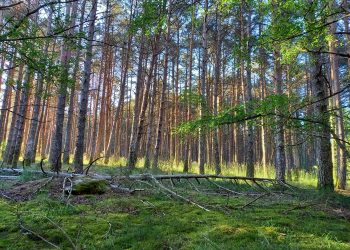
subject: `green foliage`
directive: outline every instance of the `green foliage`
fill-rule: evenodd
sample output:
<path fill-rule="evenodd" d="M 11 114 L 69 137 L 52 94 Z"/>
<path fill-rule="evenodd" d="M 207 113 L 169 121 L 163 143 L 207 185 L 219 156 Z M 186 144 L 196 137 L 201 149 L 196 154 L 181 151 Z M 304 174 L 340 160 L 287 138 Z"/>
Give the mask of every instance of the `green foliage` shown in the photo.
<path fill-rule="evenodd" d="M 181 92 L 180 99 L 181 103 L 185 104 L 189 104 L 194 107 L 198 107 L 202 102 L 203 100 L 202 96 L 197 93 L 197 92 L 189 90 L 188 90 Z"/>
<path fill-rule="evenodd" d="M 210 130 L 222 125 L 227 124 L 240 123 L 248 121 L 253 122 L 257 119 L 264 117 L 271 118 L 270 123 L 271 127 L 273 124 L 274 115 L 277 113 L 284 116 L 289 116 L 289 106 L 293 103 L 297 102 L 299 100 L 295 97 L 289 97 L 284 94 L 280 95 L 271 95 L 267 97 L 263 100 L 255 100 L 248 102 L 244 104 L 239 104 L 229 108 L 223 110 L 216 115 L 206 115 L 202 118 L 180 124 L 176 129 L 176 133 L 181 135 L 192 134 L 196 134 L 199 129 L 206 131 L 210 131 Z"/>
<path fill-rule="evenodd" d="M 130 31 L 134 33 L 141 29 L 147 36 L 158 33 L 165 28 L 166 22 L 166 18 L 164 4 L 164 0 L 147 0 L 142 2 L 142 13 L 133 18 L 132 22 L 130 26 Z"/>

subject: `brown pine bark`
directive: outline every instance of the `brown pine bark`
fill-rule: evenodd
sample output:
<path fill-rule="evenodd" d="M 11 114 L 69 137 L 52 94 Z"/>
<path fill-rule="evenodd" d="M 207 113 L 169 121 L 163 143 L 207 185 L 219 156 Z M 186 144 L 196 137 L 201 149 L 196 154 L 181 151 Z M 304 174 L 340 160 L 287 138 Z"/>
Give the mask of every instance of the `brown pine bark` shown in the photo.
<path fill-rule="evenodd" d="M 134 168 L 137 160 L 135 152 L 138 132 L 139 115 L 141 96 L 139 95 L 143 92 L 141 92 L 143 79 L 144 75 L 143 70 L 144 72 L 143 65 L 144 58 L 145 52 L 145 38 L 142 34 L 138 62 L 137 79 L 136 84 L 136 88 L 134 104 L 133 116 L 131 133 L 128 154 L 128 158 L 127 165 L 130 169 Z"/>
<path fill-rule="evenodd" d="M 16 72 L 15 68 L 11 68 L 14 66 L 14 56 L 9 64 L 11 69 L 8 74 L 8 79 L 7 79 L 5 91 L 3 96 L 3 100 L 1 108 L 0 117 L 0 141 L 1 143 L 4 139 L 6 132 L 7 127 L 5 126 L 9 111 L 8 113 L 8 110 L 9 102 L 12 92 L 12 85 L 13 85 L 15 70 Z M 1 78 L 1 74 L 0 76 Z"/>
<path fill-rule="evenodd" d="M 92 21 L 89 24 L 88 35 L 87 37 L 88 39 L 86 51 L 86 55 L 84 65 L 83 78 L 81 86 L 80 101 L 79 113 L 78 120 L 78 132 L 75 150 L 74 159 L 74 168 L 76 173 L 83 173 L 83 161 L 84 147 L 85 131 L 88 101 L 91 72 L 93 52 L 92 44 L 94 36 L 95 28 L 95 23 L 97 8 L 97 4 L 98 0 L 92 0 L 92 9 L 90 15 Z"/>
<path fill-rule="evenodd" d="M 285 181 L 286 161 L 285 151 L 284 132 L 284 128 L 282 118 L 278 115 L 280 110 L 276 109 L 276 120 L 275 143 L 276 147 L 275 152 L 276 152 L 275 165 L 276 172 L 275 176 L 277 180 Z M 280 64 L 281 57 L 279 49 L 274 49 L 274 76 L 275 94 L 283 94 L 282 70 L 281 62 Z"/>
<path fill-rule="evenodd" d="M 131 159 L 135 159 L 135 164 L 136 162 L 139 148 L 143 131 L 145 119 L 145 114 L 146 114 L 149 97 L 149 91 L 152 81 L 154 73 L 155 64 L 157 63 L 158 49 L 159 38 L 159 34 L 156 34 L 154 41 L 153 49 L 149 72 L 147 80 L 144 85 L 142 94 L 143 98 L 142 100 L 140 113 L 139 115 L 138 122 L 137 133 L 135 137 L 133 137 L 134 140 L 130 142 L 129 155 L 129 160 Z"/>
<path fill-rule="evenodd" d="M 76 86 L 79 80 L 78 77 L 79 66 L 81 51 L 80 46 L 81 48 L 81 38 L 79 38 L 77 42 L 77 49 L 75 52 L 75 63 L 72 76 L 73 82 L 73 83 L 70 89 L 71 89 L 70 97 L 69 102 L 69 107 L 67 119 L 67 124 L 66 128 L 64 144 L 63 161 L 64 164 L 69 164 L 69 160 L 71 152 L 72 137 L 73 123 L 73 118 L 75 106 L 75 94 Z M 83 32 L 84 17 L 86 4 L 86 0 L 84 0 L 81 5 L 81 10 L 79 24 L 79 28 L 78 32 L 81 33 Z M 75 13 L 74 10 L 73 13 Z"/>
<path fill-rule="evenodd" d="M 194 28 L 194 17 L 195 13 L 193 8 L 191 14 L 191 29 L 189 37 L 188 62 L 188 77 L 186 81 L 185 91 L 187 91 L 186 96 L 186 120 L 189 121 L 191 120 L 191 103 L 189 97 L 189 96 L 192 92 L 192 79 L 193 57 L 193 50 Z M 187 173 L 192 162 L 191 147 L 191 139 L 188 135 L 185 140 L 184 151 L 184 158 L 183 162 L 184 162 L 183 172 Z"/>
<path fill-rule="evenodd" d="M 207 66 L 208 57 L 207 46 L 207 32 L 208 26 L 207 28 L 208 12 L 208 0 L 205 0 L 204 12 L 202 28 L 202 54 L 201 70 L 201 74 L 200 85 L 201 83 L 200 92 L 201 96 L 200 113 L 200 117 L 203 118 L 206 114 L 207 110 L 206 95 L 206 88 Z M 205 171 L 206 154 L 205 149 L 205 137 L 204 132 L 200 128 L 199 135 L 199 173 L 204 175 Z"/>
<path fill-rule="evenodd" d="M 216 14 L 216 20 L 217 30 L 216 37 L 217 35 L 216 44 L 215 66 L 215 73 L 213 89 L 213 111 L 214 115 L 218 115 L 218 91 L 220 83 L 221 63 L 221 17 L 217 9 Z M 219 144 L 218 140 L 219 134 L 219 130 L 220 129 L 216 128 L 213 133 L 214 158 L 215 172 L 218 176 L 221 172 L 220 155 L 219 148 Z"/>
<path fill-rule="evenodd" d="M 16 129 L 15 129 L 18 113 L 20 101 L 22 84 L 23 76 L 23 70 L 24 66 L 22 63 L 19 68 L 18 73 L 16 87 L 16 92 L 13 105 L 11 122 L 10 127 L 9 133 L 5 150 L 3 155 L 3 159 L 4 163 L 8 164 L 12 164 L 12 159 L 15 141 L 16 140 L 15 135 L 16 137 Z"/>
<path fill-rule="evenodd" d="M 58 172 L 61 170 L 61 160 L 63 144 L 62 142 L 63 138 L 63 131 L 65 112 L 67 92 L 67 85 L 69 78 L 69 61 L 71 57 L 71 52 L 68 41 L 64 39 L 61 49 L 61 56 L 60 60 L 61 64 L 61 71 L 59 87 L 58 92 L 58 97 L 56 117 L 55 128 L 52 138 L 49 157 L 49 163 L 53 171 Z M 65 24 L 73 26 L 74 20 L 70 22 L 71 15 L 72 3 L 66 3 L 66 13 L 65 17 L 66 19 Z M 70 32 L 66 30 L 65 34 L 68 36 Z M 77 1 L 73 4 L 76 5 Z"/>
<path fill-rule="evenodd" d="M 338 41 L 329 41 L 329 49 L 331 53 L 329 56 L 330 58 L 330 79 L 333 93 L 337 93 L 341 90 L 339 78 L 339 65 L 338 56 L 336 55 L 337 51 L 336 46 Z M 346 185 L 347 160 L 346 151 L 338 145 L 336 146 L 337 164 L 337 188 L 345 190 Z M 336 117 L 335 118 L 335 131 L 337 138 L 343 142 L 345 141 L 345 134 L 343 114 L 341 99 L 341 95 L 338 94 L 333 97 L 332 105 L 335 110 Z M 336 24 L 332 23 L 330 26 L 330 31 L 333 35 L 336 31 Z"/>
<path fill-rule="evenodd" d="M 28 139 L 26 143 L 24 155 L 24 164 L 29 165 L 35 162 L 36 150 L 36 137 L 39 124 L 43 121 L 39 121 L 40 111 L 43 107 L 41 107 L 41 101 L 43 93 L 43 89 L 45 74 L 46 73 L 38 71 L 37 73 L 38 75 L 35 92 L 35 96 L 32 113 Z M 44 50 L 43 52 L 44 58 L 48 58 L 48 51 L 50 44 L 48 39 L 45 44 Z M 47 29 L 47 33 L 51 33 L 52 17 L 51 12 L 49 14 Z"/>
<path fill-rule="evenodd" d="M 9 160 L 11 160 L 11 162 L 12 168 L 16 168 L 19 159 L 24 133 L 25 124 L 27 117 L 28 104 L 29 100 L 30 91 L 30 87 L 33 75 L 33 69 L 31 69 L 28 65 L 27 67 L 26 74 L 25 78 L 21 92 L 21 98 L 19 104 L 18 114 L 16 119 L 14 140 L 13 149 L 12 155 L 9 156 Z"/>
<path fill-rule="evenodd" d="M 161 84 L 160 94 L 159 107 L 159 112 L 157 124 L 156 135 L 156 139 L 154 149 L 153 163 L 152 166 L 154 168 L 158 168 L 158 164 L 160 151 L 160 148 L 162 140 L 162 131 L 165 111 L 166 91 L 167 87 L 168 69 L 168 62 L 170 42 L 170 37 L 171 27 L 170 29 L 171 18 L 172 0 L 168 0 L 167 15 L 167 30 L 165 36 L 165 44 L 164 61 L 163 78 Z"/>

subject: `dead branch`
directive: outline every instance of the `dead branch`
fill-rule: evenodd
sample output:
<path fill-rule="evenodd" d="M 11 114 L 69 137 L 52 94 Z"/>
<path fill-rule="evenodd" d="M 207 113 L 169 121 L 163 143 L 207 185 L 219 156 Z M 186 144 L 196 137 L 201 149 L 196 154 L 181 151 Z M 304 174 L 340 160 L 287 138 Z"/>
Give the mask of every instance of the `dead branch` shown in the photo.
<path fill-rule="evenodd" d="M 19 215 L 17 215 L 18 217 L 19 227 L 23 230 L 41 239 L 41 240 L 45 242 L 51 246 L 57 249 L 61 249 L 60 247 L 53 243 L 48 240 L 39 234 L 28 228 L 24 226 L 22 220 Z"/>
<path fill-rule="evenodd" d="M 144 191 L 144 189 L 131 189 L 119 186 L 120 185 L 115 185 L 111 184 L 110 186 L 112 190 L 116 191 L 117 192 L 123 193 L 132 194 L 135 192 L 140 191 Z"/>
<path fill-rule="evenodd" d="M 73 242 L 71 238 L 63 228 L 61 227 L 55 222 L 48 217 L 45 217 L 50 223 L 60 230 L 70 243 L 73 249 L 76 250 L 78 249 L 74 243 Z"/>
<path fill-rule="evenodd" d="M 12 176 L 0 175 L 0 179 L 3 180 L 18 180 L 19 178 L 19 176 Z"/>
<path fill-rule="evenodd" d="M 85 174 L 88 175 L 88 173 L 92 165 L 97 161 L 102 158 L 104 158 L 104 156 L 100 157 L 99 157 L 90 162 L 88 166 L 85 171 Z"/>
<path fill-rule="evenodd" d="M 37 189 L 32 193 L 34 194 L 38 192 L 41 188 L 45 187 L 48 183 L 52 181 L 53 177 L 48 177 L 50 178 L 42 179 L 43 181 L 43 183 L 37 187 Z"/>
<path fill-rule="evenodd" d="M 112 225 L 108 220 L 109 227 L 107 231 L 102 237 L 106 239 L 108 236 L 111 230 L 112 226 Z"/>
<path fill-rule="evenodd" d="M 296 210 L 303 209 L 313 206 L 319 205 L 319 203 L 309 203 L 311 204 L 306 204 L 302 205 L 300 204 L 296 206 L 286 210 L 281 213 L 286 214 L 291 211 Z"/>
<path fill-rule="evenodd" d="M 40 162 L 40 167 L 43 174 L 47 175 L 48 174 L 44 171 L 43 166 L 43 162 L 45 159 L 46 158 L 42 158 Z"/>
<path fill-rule="evenodd" d="M 11 201 L 13 201 L 13 199 L 2 192 L 0 192 L 0 195 L 5 198 Z"/>
<path fill-rule="evenodd" d="M 224 187 L 212 181 L 207 178 L 206 180 L 213 185 L 219 188 L 220 189 L 221 189 L 229 193 L 231 193 L 235 195 L 244 195 L 243 193 L 237 192 Z"/>
<path fill-rule="evenodd" d="M 210 211 L 210 210 L 196 203 L 189 199 L 178 194 L 165 186 L 159 182 L 156 178 L 151 175 L 149 178 L 154 181 L 155 184 L 160 188 L 164 190 L 173 196 L 174 196 L 189 203 L 198 207 L 206 211 Z"/>
<path fill-rule="evenodd" d="M 270 194 L 271 193 L 264 193 L 262 194 L 251 201 L 247 203 L 243 206 L 240 208 L 243 209 L 248 206 L 252 204 L 258 200 Z"/>

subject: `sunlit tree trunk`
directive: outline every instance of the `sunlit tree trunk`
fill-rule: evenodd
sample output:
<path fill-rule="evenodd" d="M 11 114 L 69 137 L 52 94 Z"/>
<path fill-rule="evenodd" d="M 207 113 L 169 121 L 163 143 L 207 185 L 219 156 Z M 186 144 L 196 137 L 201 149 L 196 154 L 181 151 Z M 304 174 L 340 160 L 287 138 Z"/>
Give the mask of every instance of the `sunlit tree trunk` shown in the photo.
<path fill-rule="evenodd" d="M 216 36 L 217 36 L 216 43 L 215 67 L 215 72 L 213 90 L 213 111 L 214 115 L 217 115 L 218 111 L 218 92 L 220 84 L 221 62 L 221 17 L 217 9 L 216 18 L 217 31 Z M 216 128 L 213 133 L 214 158 L 215 170 L 215 172 L 218 176 L 221 172 L 220 156 L 218 139 L 219 135 L 219 130 L 220 129 Z"/>
<path fill-rule="evenodd" d="M 275 176 L 277 180 L 285 181 L 286 164 L 285 147 L 284 130 L 283 121 L 281 117 L 277 108 L 276 110 L 276 120 L 275 143 L 275 150 L 276 154 L 275 161 L 275 168 L 276 172 Z M 279 95 L 283 94 L 282 66 L 280 61 L 281 57 L 279 49 L 274 49 L 274 77 L 275 93 Z"/>
<path fill-rule="evenodd" d="M 57 172 L 61 170 L 61 158 L 63 145 L 62 141 L 63 137 L 63 129 L 65 112 L 67 91 L 67 85 L 69 78 L 69 62 L 71 55 L 71 53 L 67 39 L 63 43 L 61 50 L 61 56 L 60 60 L 61 64 L 61 73 L 60 78 L 56 116 L 55 128 L 51 143 L 49 158 L 49 162 L 51 166 L 51 169 Z M 66 20 L 65 23 L 69 25 L 70 16 L 72 7 L 72 3 L 66 3 L 66 12 L 65 16 Z M 68 31 L 64 34 L 69 35 Z"/>
<path fill-rule="evenodd" d="M 88 40 L 86 50 L 86 55 L 84 65 L 83 74 L 83 78 L 81 86 L 80 101 L 80 105 L 79 109 L 77 138 L 74 157 L 74 167 L 76 173 L 83 173 L 83 164 L 84 144 L 85 132 L 87 109 L 88 99 L 91 74 L 92 61 L 93 53 L 92 44 L 94 36 L 95 26 L 96 13 L 97 9 L 97 0 L 92 0 L 92 9 L 90 13 L 90 17 L 92 21 L 89 24 L 88 34 L 87 36 Z"/>
<path fill-rule="evenodd" d="M 15 57 L 13 56 L 9 65 L 11 69 L 10 70 L 8 74 L 8 78 L 6 84 L 5 90 L 3 95 L 3 99 L 1 108 L 0 117 L 0 141 L 1 143 L 4 139 L 6 132 L 7 127 L 5 126 L 6 124 L 6 119 L 8 116 L 8 111 L 9 101 L 12 93 L 12 89 L 14 78 L 15 71 L 16 71 L 14 67 L 14 59 Z"/>
<path fill-rule="evenodd" d="M 189 37 L 188 62 L 188 76 L 186 80 L 187 88 L 186 99 L 186 120 L 189 121 L 191 120 L 191 101 L 189 97 L 192 92 L 192 79 L 193 57 L 193 50 L 194 28 L 194 17 L 195 13 L 193 8 L 191 14 L 191 29 Z M 183 172 L 187 173 L 192 162 L 191 149 L 191 139 L 188 135 L 185 139 L 184 152 L 184 158 L 183 162 L 184 162 Z"/>
<path fill-rule="evenodd" d="M 207 65 L 208 58 L 207 45 L 207 32 L 208 26 L 207 28 L 208 10 L 208 0 L 205 0 L 202 29 L 202 55 L 201 70 L 201 74 L 200 85 L 201 83 L 200 92 L 201 96 L 200 111 L 200 117 L 203 118 L 206 114 L 207 110 L 206 97 L 206 87 Z M 200 129 L 199 134 L 199 170 L 200 174 L 204 174 L 205 172 L 205 163 L 206 159 L 205 144 L 205 137 L 204 133 L 202 129 Z"/>
<path fill-rule="evenodd" d="M 144 74 L 143 72 L 144 70 L 143 66 L 145 51 L 145 38 L 142 34 L 138 62 L 137 78 L 136 83 L 135 100 L 134 104 L 133 117 L 132 128 L 131 132 L 129 148 L 128 153 L 128 164 L 127 162 L 128 167 L 133 168 L 134 168 L 137 161 L 136 154 L 136 147 L 138 131 L 139 117 L 140 106 L 141 96 L 140 97 L 141 92 Z"/>
<path fill-rule="evenodd" d="M 12 159 L 15 141 L 16 139 L 16 133 L 15 135 L 16 130 L 15 127 L 18 114 L 19 106 L 20 102 L 22 85 L 23 75 L 23 71 L 24 65 L 21 64 L 19 68 L 18 73 L 16 87 L 16 92 L 12 111 L 12 115 L 9 134 L 8 137 L 6 146 L 5 151 L 3 155 L 3 160 L 6 164 L 10 164 L 12 163 Z"/>
<path fill-rule="evenodd" d="M 17 164 L 20 154 L 21 147 L 23 139 L 25 122 L 27 117 L 26 114 L 27 114 L 29 97 L 30 93 L 30 87 L 33 75 L 33 71 L 28 65 L 25 78 L 21 92 L 21 99 L 19 103 L 18 115 L 17 116 L 15 126 L 15 134 L 12 157 L 10 154 L 11 164 L 13 168 L 17 168 Z"/>
<path fill-rule="evenodd" d="M 24 156 L 24 162 L 27 166 L 35 162 L 36 150 L 35 144 L 39 123 L 43 121 L 38 120 L 40 115 L 40 111 L 44 107 L 40 107 L 43 93 L 43 88 L 45 77 L 45 73 L 38 71 L 37 73 L 38 77 L 36 86 L 34 104 L 32 113 L 30 126 L 28 138 L 25 149 Z M 50 40 L 46 41 L 43 53 L 45 58 L 49 57 L 48 56 L 48 50 L 50 45 L 49 41 Z M 47 33 L 49 34 L 51 32 L 52 18 L 51 12 L 49 15 L 48 22 Z"/>
<path fill-rule="evenodd" d="M 338 57 L 334 54 L 338 53 L 336 48 L 337 42 L 335 41 L 329 41 L 329 49 L 331 53 L 329 56 L 330 58 L 330 77 L 332 89 L 333 93 L 337 93 L 341 90 L 339 78 L 339 66 Z M 341 98 L 341 94 L 336 94 L 333 98 L 332 103 L 333 101 L 333 107 L 335 110 L 336 117 L 335 118 L 335 129 L 336 135 L 341 142 L 345 141 L 345 134 L 343 114 L 342 107 Z M 347 161 L 346 156 L 346 152 L 338 145 L 336 146 L 337 164 L 337 188 L 341 189 L 345 189 L 346 183 L 346 171 L 347 167 L 346 165 Z M 336 23 L 331 23 L 330 28 L 331 34 L 334 34 L 336 31 Z"/>
<path fill-rule="evenodd" d="M 161 84 L 159 106 L 159 112 L 157 124 L 156 134 L 156 139 L 154 149 L 154 154 L 152 167 L 154 168 L 158 168 L 158 163 L 160 151 L 160 147 L 162 139 L 162 131 L 164 119 L 165 110 L 166 92 L 167 85 L 168 69 L 169 45 L 170 47 L 170 36 L 171 28 L 170 30 L 172 1 L 173 0 L 168 0 L 167 19 L 167 28 L 165 40 L 164 65 L 163 74 L 163 78 Z"/>
<path fill-rule="evenodd" d="M 77 48 L 75 52 L 75 62 L 72 77 L 72 83 L 70 96 L 69 103 L 69 107 L 67 119 L 67 124 L 66 128 L 64 144 L 63 161 L 64 164 L 69 164 L 69 160 L 71 151 L 73 123 L 73 119 L 75 102 L 75 97 L 76 83 L 79 81 L 78 76 L 79 67 L 81 51 L 80 46 L 81 48 L 81 39 L 79 38 L 77 42 Z M 81 33 L 83 32 L 84 17 L 86 4 L 86 0 L 84 0 L 81 5 L 81 10 L 79 24 L 79 28 L 78 32 Z"/>

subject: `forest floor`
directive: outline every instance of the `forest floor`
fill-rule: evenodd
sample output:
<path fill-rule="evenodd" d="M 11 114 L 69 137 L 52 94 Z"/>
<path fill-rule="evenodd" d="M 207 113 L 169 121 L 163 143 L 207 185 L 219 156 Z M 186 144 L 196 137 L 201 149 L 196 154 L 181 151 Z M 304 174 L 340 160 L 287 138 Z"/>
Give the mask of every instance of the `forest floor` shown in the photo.
<path fill-rule="evenodd" d="M 350 191 L 327 193 L 321 193 L 310 187 L 301 186 L 293 191 L 277 192 L 272 188 L 258 196 L 246 195 L 256 187 L 237 183 L 235 190 L 243 195 L 233 195 L 215 190 L 203 181 L 199 183 L 184 181 L 166 184 L 178 193 L 211 211 L 206 211 L 197 206 L 168 195 L 157 188 L 148 188 L 132 194 L 119 193 L 112 191 L 99 195 L 72 195 L 68 198 L 62 192 L 62 178 L 50 179 L 36 191 L 26 196 L 26 185 L 37 185 L 30 180 L 38 178 L 25 173 L 19 180 L 0 181 L 0 190 L 3 197 L 0 197 L 0 249 L 175 249 L 350 249 Z M 221 181 L 215 181 L 219 186 L 232 188 L 232 183 Z M 16 197 L 6 197 L 12 190 L 19 190 Z"/>

